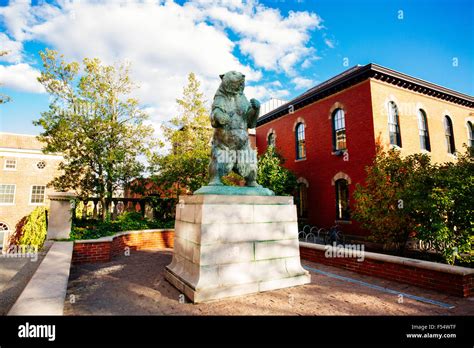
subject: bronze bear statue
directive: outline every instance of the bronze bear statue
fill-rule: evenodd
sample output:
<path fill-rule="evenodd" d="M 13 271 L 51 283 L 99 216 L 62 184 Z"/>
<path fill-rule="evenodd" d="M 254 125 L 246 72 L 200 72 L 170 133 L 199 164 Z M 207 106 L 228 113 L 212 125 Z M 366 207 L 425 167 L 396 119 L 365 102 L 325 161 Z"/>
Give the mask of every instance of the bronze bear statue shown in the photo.
<path fill-rule="evenodd" d="M 214 186 L 223 185 L 221 178 L 227 175 L 232 170 L 244 178 L 246 186 L 253 187 L 261 187 L 256 183 L 257 171 L 257 166 L 256 153 L 251 147 L 248 134 L 248 128 L 255 128 L 260 109 L 260 103 L 255 99 L 250 99 L 250 103 L 244 94 L 245 82 L 245 75 L 239 72 L 233 71 L 220 75 L 221 83 L 214 97 L 211 113 L 211 124 L 214 129 L 212 144 L 212 154 L 209 171 L 210 177 L 209 186 Z"/>

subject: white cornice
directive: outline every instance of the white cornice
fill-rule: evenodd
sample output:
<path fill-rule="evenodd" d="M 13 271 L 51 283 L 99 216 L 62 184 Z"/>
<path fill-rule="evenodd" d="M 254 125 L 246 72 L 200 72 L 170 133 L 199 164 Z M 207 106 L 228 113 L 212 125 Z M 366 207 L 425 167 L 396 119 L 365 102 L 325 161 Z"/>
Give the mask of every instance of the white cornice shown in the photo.
<path fill-rule="evenodd" d="M 54 154 L 44 154 L 41 150 L 29 149 L 22 149 L 8 148 L 0 147 L 0 157 L 4 156 L 5 157 L 29 158 L 54 159 L 60 160 L 64 159 L 62 155 Z"/>

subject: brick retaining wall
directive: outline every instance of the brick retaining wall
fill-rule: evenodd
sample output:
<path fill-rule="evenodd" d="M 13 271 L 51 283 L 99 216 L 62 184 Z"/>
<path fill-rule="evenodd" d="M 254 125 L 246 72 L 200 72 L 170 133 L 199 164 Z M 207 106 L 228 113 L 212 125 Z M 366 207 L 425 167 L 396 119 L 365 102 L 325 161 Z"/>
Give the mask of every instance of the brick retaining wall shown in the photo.
<path fill-rule="evenodd" d="M 461 297 L 469 297 L 474 295 L 474 269 L 388 255 L 368 252 L 364 252 L 364 260 L 359 262 L 356 257 L 335 257 L 331 258 L 325 257 L 325 246 L 317 244 L 300 242 L 300 255 L 302 259 L 349 270 L 358 273 L 401 282 Z M 72 263 L 107 262 L 115 256 L 126 251 L 126 246 L 132 250 L 154 250 L 166 248 L 173 248 L 174 242 L 174 230 L 170 229 L 150 230 L 120 232 L 113 236 L 92 240 L 86 240 L 74 241 Z"/>
<path fill-rule="evenodd" d="M 174 242 L 174 230 L 166 229 L 159 229 L 155 230 L 151 230 L 131 231 L 121 232 L 113 236 L 90 240 L 83 240 L 75 241 L 74 245 L 72 263 L 109 262 L 114 256 L 125 252 L 127 247 L 131 250 L 153 250 L 167 248 L 173 248 Z"/>
<path fill-rule="evenodd" d="M 359 262 L 356 257 L 325 257 L 325 246 L 316 244 L 300 242 L 300 255 L 302 259 L 308 260 L 314 262 L 349 270 L 358 273 L 405 283 L 461 297 L 471 297 L 474 293 L 474 269 L 418 260 L 368 252 L 364 252 L 364 260 Z"/>

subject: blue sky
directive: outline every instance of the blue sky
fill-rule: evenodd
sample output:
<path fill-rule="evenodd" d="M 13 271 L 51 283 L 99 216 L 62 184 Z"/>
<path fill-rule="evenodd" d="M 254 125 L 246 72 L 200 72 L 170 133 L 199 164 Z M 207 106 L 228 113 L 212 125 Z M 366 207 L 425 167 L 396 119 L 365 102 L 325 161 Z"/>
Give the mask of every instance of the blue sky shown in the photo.
<path fill-rule="evenodd" d="M 69 60 L 79 60 L 85 57 L 98 57 L 109 64 L 126 59 L 132 63 L 133 77 L 142 87 L 135 93 L 147 110 L 156 129 L 176 112 L 174 99 L 180 96 L 188 72 L 194 71 L 200 79 L 206 96 L 210 100 L 219 82 L 218 75 L 228 70 L 237 69 L 246 73 L 248 80 L 247 96 L 265 100 L 273 96 L 286 100 L 356 64 L 376 63 L 470 95 L 474 95 L 474 6 L 472 1 L 422 0 L 359 1 L 323 0 L 287 1 L 274 0 L 257 2 L 217 1 L 212 5 L 198 1 L 187 1 L 121 4 L 117 1 L 56 3 L 52 2 L 11 2 L 0 0 L 0 49 L 8 49 L 11 53 L 0 61 L 0 93 L 12 96 L 12 101 L 0 107 L 0 130 L 9 132 L 38 134 L 41 130 L 31 124 L 48 106 L 48 96 L 35 81 L 40 68 L 38 51 L 47 47 L 59 50 Z"/>

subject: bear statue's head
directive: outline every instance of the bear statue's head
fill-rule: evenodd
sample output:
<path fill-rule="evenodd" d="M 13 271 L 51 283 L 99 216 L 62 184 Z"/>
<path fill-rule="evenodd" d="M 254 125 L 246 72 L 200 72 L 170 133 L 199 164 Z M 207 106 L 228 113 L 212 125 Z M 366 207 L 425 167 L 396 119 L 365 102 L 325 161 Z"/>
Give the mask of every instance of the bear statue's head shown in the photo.
<path fill-rule="evenodd" d="M 243 92 L 245 85 L 245 75 L 239 72 L 235 71 L 230 71 L 222 75 L 220 75 L 221 81 L 222 79 L 221 85 L 221 89 L 222 87 L 224 91 L 229 94 L 236 94 L 243 93 Z"/>

